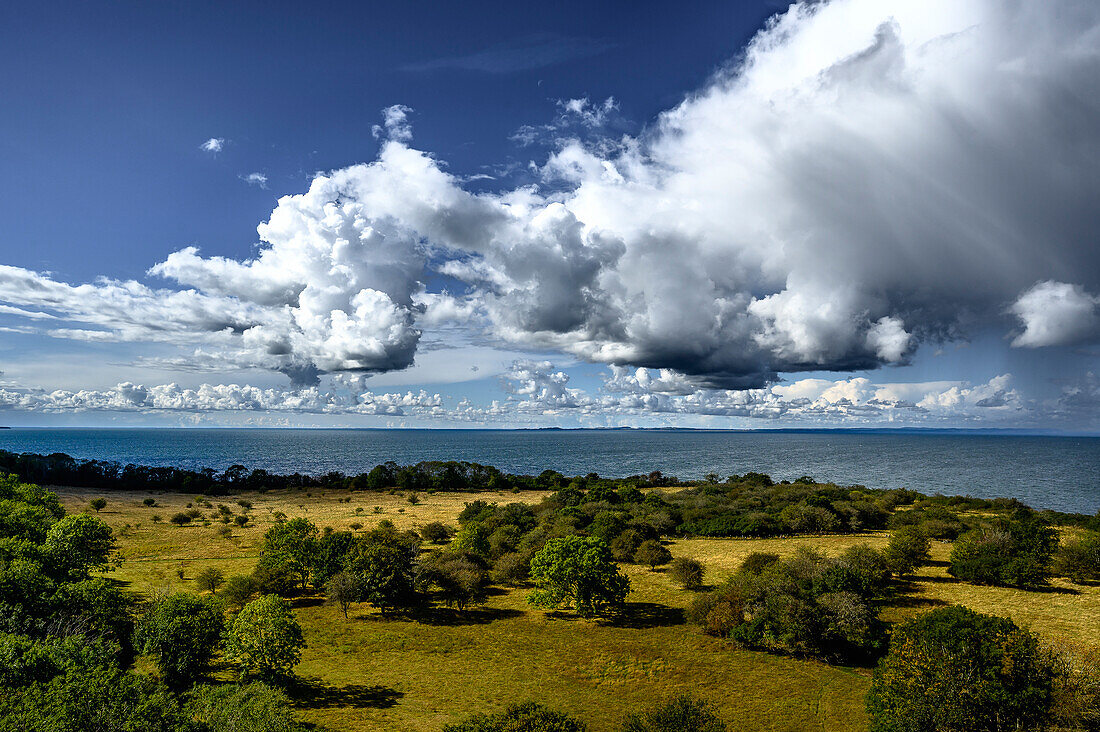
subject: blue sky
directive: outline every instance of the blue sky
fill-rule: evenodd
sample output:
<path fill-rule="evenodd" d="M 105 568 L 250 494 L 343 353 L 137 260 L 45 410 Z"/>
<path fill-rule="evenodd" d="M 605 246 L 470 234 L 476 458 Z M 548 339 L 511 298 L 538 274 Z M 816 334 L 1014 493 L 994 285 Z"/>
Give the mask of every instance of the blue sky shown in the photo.
<path fill-rule="evenodd" d="M 447 4 L 6 3 L 0 15 L 0 264 L 0 424 L 225 424 L 384 426 L 670 425 L 724 427 L 904 425 L 1093 430 L 1099 426 L 1100 267 L 1094 254 L 1100 125 L 1095 6 L 1070 0 L 1011 10 L 1000 3 L 837 0 L 825 3 L 667 3 Z"/>

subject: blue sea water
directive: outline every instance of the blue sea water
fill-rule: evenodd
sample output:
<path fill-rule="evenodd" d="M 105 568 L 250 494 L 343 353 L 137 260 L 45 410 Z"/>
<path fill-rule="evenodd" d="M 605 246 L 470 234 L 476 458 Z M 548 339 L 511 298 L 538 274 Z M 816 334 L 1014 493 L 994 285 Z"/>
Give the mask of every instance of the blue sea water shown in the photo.
<path fill-rule="evenodd" d="M 909 487 L 926 493 L 938 492 L 986 497 L 1015 497 L 1035 507 L 1093 514 L 1100 510 L 1100 438 L 953 433 L 654 431 L 642 430 L 495 431 L 475 430 L 281 430 L 259 429 L 0 429 L 0 449 L 38 453 L 63 452 L 73 456 L 140 464 L 223 469 L 235 463 L 282 473 L 361 472 L 390 459 L 402 464 L 428 460 L 464 460 L 493 465 L 513 473 L 537 473 L 549 468 L 569 475 L 593 473 L 613 477 L 657 471 L 683 478 L 698 478 L 711 471 L 723 475 L 752 471 L 767 472 L 778 480 L 810 475 L 819 480 L 881 488 Z"/>

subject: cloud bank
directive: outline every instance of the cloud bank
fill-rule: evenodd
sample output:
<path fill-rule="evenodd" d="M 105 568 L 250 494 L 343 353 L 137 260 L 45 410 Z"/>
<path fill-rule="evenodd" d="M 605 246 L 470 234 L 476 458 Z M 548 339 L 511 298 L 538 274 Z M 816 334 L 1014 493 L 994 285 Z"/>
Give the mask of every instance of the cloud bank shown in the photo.
<path fill-rule="evenodd" d="M 407 107 L 388 107 L 376 134 L 384 140 L 377 160 L 316 176 L 307 192 L 284 196 L 259 231 L 257 256 L 241 261 L 182 248 L 148 270 L 163 286 L 107 280 L 74 286 L 22 268 L 0 267 L 0 299 L 10 315 L 70 321 L 44 331 L 59 338 L 197 343 L 241 364 L 279 370 L 306 386 L 324 372 L 378 372 L 408 367 L 427 328 L 454 321 L 497 343 L 555 351 L 619 368 L 660 369 L 657 384 L 684 378 L 698 390 L 677 397 L 716 414 L 768 410 L 768 400 L 737 393 L 768 388 L 780 372 L 861 370 L 906 362 L 918 344 L 996 329 L 1024 348 L 1096 341 L 1100 276 L 1095 245 L 1100 211 L 1100 5 L 1090 0 L 1051 0 L 1041 3 L 938 0 L 835 0 L 794 5 L 757 35 L 739 60 L 633 138 L 563 141 L 540 166 L 541 185 L 473 194 L 434 157 L 413 147 Z M 531 372 L 512 392 L 567 406 L 579 397 Z M 426 291 L 425 282 L 438 273 L 460 281 L 466 290 L 450 295 Z M 595 118 L 614 109 L 575 99 L 562 113 Z M 621 397 L 660 403 L 672 393 L 644 389 Z M 973 403 L 1005 400 L 995 389 Z M 878 392 L 851 407 L 888 398 Z"/>

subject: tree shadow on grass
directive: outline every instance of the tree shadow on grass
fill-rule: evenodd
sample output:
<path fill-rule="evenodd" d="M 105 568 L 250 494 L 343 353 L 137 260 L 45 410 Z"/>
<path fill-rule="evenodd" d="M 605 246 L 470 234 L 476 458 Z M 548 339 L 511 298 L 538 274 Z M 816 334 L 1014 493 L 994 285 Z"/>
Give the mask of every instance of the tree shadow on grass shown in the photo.
<path fill-rule="evenodd" d="M 462 610 L 444 607 L 430 607 L 409 614 L 409 618 L 419 623 L 428 625 L 449 626 L 476 625 L 491 623 L 495 621 L 515 618 L 525 614 L 521 610 L 498 608 L 469 608 Z"/>
<path fill-rule="evenodd" d="M 684 610 L 656 603 L 640 602 L 626 603 L 625 608 L 617 615 L 601 622 L 601 624 L 619 627 L 639 629 L 680 625 L 685 622 Z"/>
<path fill-rule="evenodd" d="M 287 684 L 286 690 L 295 707 L 306 709 L 324 709 L 337 707 L 370 708 L 384 709 L 392 707 L 404 696 L 403 692 L 379 685 L 346 684 L 341 686 L 330 685 L 315 677 L 308 678 L 295 678 Z"/>
<path fill-rule="evenodd" d="M 1018 590 L 1040 594 L 1055 594 L 1075 596 L 1082 594 L 1078 589 L 1050 585 L 1044 586 L 1018 587 L 970 582 L 965 580 L 949 576 L 915 576 L 911 579 L 920 582 L 934 584 L 964 584 L 979 587 L 989 587 Z"/>

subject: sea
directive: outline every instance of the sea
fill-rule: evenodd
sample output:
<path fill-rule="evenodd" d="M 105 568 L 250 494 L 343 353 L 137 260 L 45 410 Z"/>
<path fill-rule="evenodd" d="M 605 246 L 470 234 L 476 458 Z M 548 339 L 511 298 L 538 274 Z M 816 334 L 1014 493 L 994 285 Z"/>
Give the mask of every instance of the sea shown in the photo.
<path fill-rule="evenodd" d="M 557 430 L 207 429 L 70 429 L 0 428 L 0 450 L 46 454 L 60 452 L 76 457 L 149 465 L 223 469 L 235 463 L 276 472 L 319 474 L 337 470 L 352 475 L 389 460 L 404 464 L 428 460 L 460 460 L 492 465 L 511 473 L 536 474 L 548 468 L 570 475 L 596 473 L 609 478 L 653 472 L 690 479 L 714 472 L 723 477 L 753 471 L 769 473 L 777 480 L 810 476 L 819 481 L 876 488 L 910 488 L 926 493 L 1017 498 L 1033 507 L 1091 514 L 1100 512 L 1100 437 L 1026 435 L 993 433 L 898 431 L 845 431 Z"/>

